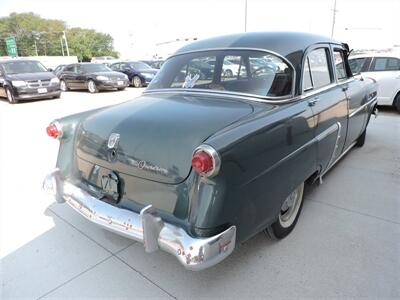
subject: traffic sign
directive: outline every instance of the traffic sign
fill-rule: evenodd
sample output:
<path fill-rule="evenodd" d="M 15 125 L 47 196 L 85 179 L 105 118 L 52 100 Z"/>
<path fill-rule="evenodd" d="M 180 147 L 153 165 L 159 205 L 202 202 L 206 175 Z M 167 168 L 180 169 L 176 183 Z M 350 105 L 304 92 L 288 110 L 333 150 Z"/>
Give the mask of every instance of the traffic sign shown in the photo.
<path fill-rule="evenodd" d="M 17 47 L 16 42 L 14 37 L 11 36 L 6 38 L 5 37 L 5 41 L 8 55 L 12 57 L 16 57 L 18 56 L 17 51 Z"/>

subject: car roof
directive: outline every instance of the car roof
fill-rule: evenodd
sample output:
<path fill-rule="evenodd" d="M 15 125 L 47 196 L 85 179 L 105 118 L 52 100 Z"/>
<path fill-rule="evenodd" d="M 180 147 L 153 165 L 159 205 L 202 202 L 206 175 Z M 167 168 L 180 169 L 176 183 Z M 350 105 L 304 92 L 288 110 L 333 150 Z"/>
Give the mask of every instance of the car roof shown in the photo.
<path fill-rule="evenodd" d="M 353 59 L 360 58 L 378 57 L 384 57 L 399 58 L 400 60 L 400 54 L 394 52 L 376 53 L 370 52 L 372 53 L 369 53 L 357 54 L 349 57 L 349 60 Z"/>
<path fill-rule="evenodd" d="M 275 52 L 282 56 L 287 58 L 293 65 L 298 65 L 301 61 L 304 53 L 308 47 L 315 44 L 327 43 L 340 45 L 342 44 L 330 38 L 314 34 L 295 32 L 252 32 L 250 33 L 241 33 L 206 39 L 193 42 L 179 49 L 174 55 L 194 51 L 198 51 L 212 49 L 237 48 L 249 48 L 258 49 Z"/>
<path fill-rule="evenodd" d="M 2 63 L 17 62 L 39 62 L 38 60 L 28 59 L 7 59 L 3 60 L 0 60 L 0 64 Z"/>

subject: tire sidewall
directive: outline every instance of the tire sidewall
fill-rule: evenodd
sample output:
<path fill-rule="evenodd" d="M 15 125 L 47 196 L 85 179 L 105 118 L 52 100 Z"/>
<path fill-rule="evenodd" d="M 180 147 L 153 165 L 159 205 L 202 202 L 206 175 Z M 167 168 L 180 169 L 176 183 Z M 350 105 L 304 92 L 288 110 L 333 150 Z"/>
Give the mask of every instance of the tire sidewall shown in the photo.
<path fill-rule="evenodd" d="M 8 87 L 7 86 L 5 90 L 6 90 L 7 101 L 8 100 L 10 104 L 16 104 L 17 102 L 14 97 L 10 88 Z"/>
<path fill-rule="evenodd" d="M 93 80 L 89 80 L 87 85 L 88 87 L 88 91 L 93 94 L 93 93 L 97 93 L 98 91 L 97 87 L 94 81 Z M 93 89 L 91 89 L 91 85 L 93 85 Z"/>
<path fill-rule="evenodd" d="M 132 79 L 132 85 L 136 88 L 140 88 L 142 85 L 140 77 L 135 75 Z M 135 83 L 137 82 L 141 82 L 139 84 Z"/>
<path fill-rule="evenodd" d="M 297 212 L 296 216 L 291 225 L 287 227 L 283 227 L 280 222 L 279 215 L 277 219 L 274 223 L 273 223 L 267 231 L 271 237 L 278 239 L 281 239 L 285 237 L 290 234 L 296 225 L 301 213 L 304 201 L 304 183 L 302 183 L 303 187 L 302 188 L 302 193 L 301 195 L 299 208 Z"/>

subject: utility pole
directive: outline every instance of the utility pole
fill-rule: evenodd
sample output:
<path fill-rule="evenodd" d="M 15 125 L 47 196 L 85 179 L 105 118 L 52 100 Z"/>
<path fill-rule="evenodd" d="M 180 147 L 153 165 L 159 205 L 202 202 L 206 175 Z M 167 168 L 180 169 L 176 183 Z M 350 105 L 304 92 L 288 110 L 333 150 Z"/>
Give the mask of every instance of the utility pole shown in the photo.
<path fill-rule="evenodd" d="M 69 53 L 69 49 L 66 35 L 65 31 L 63 31 L 63 37 L 65 41 L 67 56 L 71 55 Z"/>
<path fill-rule="evenodd" d="M 247 0 L 245 0 L 245 14 L 244 18 L 245 16 L 244 21 L 244 32 L 247 32 Z"/>
<path fill-rule="evenodd" d="M 60 35 L 60 39 L 62 54 L 62 56 L 65 56 L 64 52 L 64 48 L 62 38 Z"/>
<path fill-rule="evenodd" d="M 333 37 L 335 24 L 336 12 L 337 12 L 336 7 L 336 0 L 334 0 L 333 16 L 332 22 L 331 37 L 332 39 Z"/>
<path fill-rule="evenodd" d="M 34 43 L 34 44 L 36 56 L 38 56 L 38 52 L 36 40 L 35 38 Z"/>

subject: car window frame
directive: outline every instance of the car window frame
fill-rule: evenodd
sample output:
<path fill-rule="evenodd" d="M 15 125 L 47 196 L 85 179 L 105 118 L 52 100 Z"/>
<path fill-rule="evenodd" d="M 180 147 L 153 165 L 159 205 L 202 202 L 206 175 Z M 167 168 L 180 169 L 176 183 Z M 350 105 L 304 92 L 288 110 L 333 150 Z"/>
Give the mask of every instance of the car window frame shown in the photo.
<path fill-rule="evenodd" d="M 327 89 L 332 86 L 337 84 L 336 75 L 333 68 L 333 55 L 332 48 L 332 44 L 326 43 L 320 43 L 309 46 L 304 53 L 301 66 L 301 73 L 299 85 L 300 96 L 306 95 L 310 93 L 317 93 L 320 91 Z M 314 87 L 314 81 L 312 77 L 312 72 L 310 67 L 311 81 L 313 85 L 313 88 L 305 90 L 303 86 L 304 80 L 304 71 L 305 63 L 308 62 L 308 57 L 311 52 L 324 47 L 327 52 L 327 63 L 331 81 L 329 84 L 315 88 Z M 340 45 L 334 44 L 333 46 L 338 47 L 344 49 Z"/>
<path fill-rule="evenodd" d="M 376 57 L 372 57 L 372 58 L 369 69 L 370 72 L 393 72 L 400 71 L 400 58 L 392 56 L 374 56 Z M 399 62 L 399 69 L 397 70 L 385 70 L 387 69 L 381 70 L 376 70 L 374 69 L 375 65 L 377 59 L 386 59 L 385 67 L 386 69 L 389 59 L 397 59 Z"/>
<path fill-rule="evenodd" d="M 345 82 L 354 77 L 354 75 L 351 70 L 349 63 L 347 51 L 342 47 L 338 47 L 337 45 L 333 45 L 332 49 L 332 67 L 334 68 L 335 82 L 337 83 L 341 83 Z M 340 51 L 342 54 L 344 69 L 346 73 L 346 78 L 344 79 L 340 79 L 337 77 L 336 70 L 336 66 L 334 60 L 334 52 L 336 51 Z"/>

